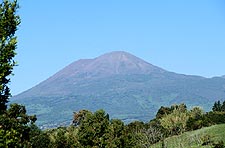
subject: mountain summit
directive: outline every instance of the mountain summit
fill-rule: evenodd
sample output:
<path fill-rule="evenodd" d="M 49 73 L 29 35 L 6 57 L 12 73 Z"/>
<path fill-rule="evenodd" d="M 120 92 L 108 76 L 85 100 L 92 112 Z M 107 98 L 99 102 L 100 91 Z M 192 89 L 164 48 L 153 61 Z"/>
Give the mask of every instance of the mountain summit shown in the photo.
<path fill-rule="evenodd" d="M 61 71 L 54 76 L 57 77 L 61 75 L 61 76 L 82 77 L 103 77 L 112 75 L 127 74 L 143 74 L 158 73 L 162 73 L 166 71 L 158 67 L 154 66 L 135 56 L 129 53 L 122 51 L 113 51 L 115 52 L 108 53 L 93 59 L 85 59 L 79 60 L 71 64 Z"/>
<path fill-rule="evenodd" d="M 89 64 L 86 67 L 89 72 L 100 74 L 102 73 L 105 74 L 144 74 L 154 72 L 160 73 L 158 72 L 163 72 L 164 70 L 150 64 L 135 56 L 123 51 L 116 51 L 114 52 L 108 53 L 101 56 L 97 58 L 93 59 L 93 61 Z"/>
<path fill-rule="evenodd" d="M 148 121 L 153 117 L 160 106 L 166 106 L 177 103 L 185 103 L 189 106 L 203 106 L 206 110 L 210 108 L 215 100 L 221 100 L 225 98 L 225 79 L 221 77 L 213 78 L 206 78 L 198 76 L 194 76 L 178 74 L 164 70 L 145 61 L 129 53 L 122 51 L 114 51 L 116 52 L 107 53 L 96 58 L 92 59 L 81 59 L 69 65 L 51 77 L 32 88 L 12 98 L 13 102 L 25 104 L 30 114 L 36 114 L 38 118 L 38 124 L 41 126 L 45 126 L 50 127 L 63 122 L 70 123 L 74 111 L 78 111 L 82 109 L 87 109 L 93 111 L 99 109 L 103 109 L 110 114 L 112 118 L 118 118 L 127 122 L 135 120 Z"/>

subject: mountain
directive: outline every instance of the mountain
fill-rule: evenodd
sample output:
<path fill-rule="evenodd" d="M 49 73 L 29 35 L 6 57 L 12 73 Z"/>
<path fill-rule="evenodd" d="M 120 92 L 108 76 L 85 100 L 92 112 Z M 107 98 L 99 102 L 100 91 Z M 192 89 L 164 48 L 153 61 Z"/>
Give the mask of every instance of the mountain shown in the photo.
<path fill-rule="evenodd" d="M 225 97 L 225 79 L 220 77 L 208 78 L 197 76 L 186 75 L 173 73 L 153 65 L 129 53 L 121 51 L 117 51 L 108 53 L 93 59 L 81 59 L 69 65 L 51 77 L 32 88 L 12 98 L 13 102 L 25 104 L 30 114 L 37 114 L 39 125 L 48 127 L 57 125 L 63 123 L 68 124 L 72 119 L 73 112 L 83 109 L 94 111 L 98 109 L 104 109 L 113 118 L 118 118 L 128 122 L 135 120 L 149 121 L 153 117 L 160 106 L 166 106 L 171 104 L 184 102 L 189 106 L 202 106 L 206 109 L 209 110 L 215 100 L 224 99 Z"/>
<path fill-rule="evenodd" d="M 37 86 L 28 91 L 22 94 L 23 98 L 25 96 L 40 96 L 50 95 L 52 96 L 65 94 L 66 95 L 70 94 L 74 94 L 74 87 L 77 88 L 77 84 L 84 83 L 83 81 L 92 81 L 100 79 L 106 79 L 109 77 L 119 76 L 132 75 L 153 74 L 157 75 L 160 73 L 165 73 L 166 71 L 150 64 L 128 53 L 121 51 L 117 51 L 105 54 L 97 58 L 93 59 L 82 59 L 75 62 L 71 64 Z M 78 89 L 82 87 L 80 87 L 80 85 Z M 21 96 L 21 95 L 17 96 L 17 97 Z"/>

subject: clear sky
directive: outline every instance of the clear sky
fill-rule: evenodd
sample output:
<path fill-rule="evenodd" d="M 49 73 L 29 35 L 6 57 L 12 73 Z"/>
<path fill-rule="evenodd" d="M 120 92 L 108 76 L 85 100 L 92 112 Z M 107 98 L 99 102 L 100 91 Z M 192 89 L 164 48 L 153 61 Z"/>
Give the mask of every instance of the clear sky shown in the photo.
<path fill-rule="evenodd" d="M 17 33 L 18 37 L 18 46 L 16 59 L 19 65 L 14 70 L 14 75 L 11 80 L 11 90 L 13 95 L 17 94 L 34 86 L 52 75 L 72 62 L 82 58 L 93 58 L 110 51 L 123 50 L 131 53 L 139 57 L 152 64 L 173 72 L 185 74 L 197 75 L 209 77 L 225 75 L 225 0 L 67 0 L 61 1 L 57 0 L 53 1 L 47 0 L 19 0 L 20 8 L 18 13 L 21 17 L 22 22 Z"/>

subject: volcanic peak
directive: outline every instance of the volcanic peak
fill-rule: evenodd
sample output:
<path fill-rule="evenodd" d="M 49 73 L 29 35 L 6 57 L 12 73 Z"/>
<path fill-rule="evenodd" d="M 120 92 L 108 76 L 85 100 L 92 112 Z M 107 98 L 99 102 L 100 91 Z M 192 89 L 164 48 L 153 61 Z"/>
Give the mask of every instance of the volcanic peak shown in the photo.
<path fill-rule="evenodd" d="M 62 73 L 62 72 L 67 75 L 73 75 L 73 76 L 77 75 L 81 75 L 85 74 L 90 76 L 107 76 L 117 74 L 115 75 L 122 74 L 140 74 L 161 73 L 166 71 L 149 63 L 129 53 L 122 51 L 115 51 L 113 52 L 107 53 L 96 58 L 92 59 L 85 59 L 79 60 L 71 64 L 60 72 Z"/>

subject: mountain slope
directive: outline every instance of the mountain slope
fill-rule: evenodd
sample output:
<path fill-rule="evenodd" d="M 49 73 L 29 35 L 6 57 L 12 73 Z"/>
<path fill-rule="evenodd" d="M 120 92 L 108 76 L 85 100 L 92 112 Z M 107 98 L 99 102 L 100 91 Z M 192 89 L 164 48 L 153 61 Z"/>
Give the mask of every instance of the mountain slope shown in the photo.
<path fill-rule="evenodd" d="M 91 81 L 104 78 L 110 77 L 116 75 L 121 75 L 144 74 L 152 74 L 157 75 L 161 73 L 166 73 L 166 71 L 150 64 L 128 53 L 121 51 L 118 51 L 106 54 L 94 59 L 87 59 L 79 60 L 71 64 L 37 86 L 27 92 L 23 93 L 23 95 L 33 96 L 48 95 L 64 94 L 73 93 L 73 90 L 69 90 L 67 86 L 71 86 L 71 85 L 76 87 L 76 84 L 83 83 L 83 81 Z M 18 97 L 21 95 L 17 96 Z"/>
<path fill-rule="evenodd" d="M 94 111 L 98 109 L 104 109 L 114 118 L 119 118 L 125 121 L 138 120 L 146 121 L 150 120 L 161 105 L 172 105 L 170 104 L 185 102 L 188 106 L 201 105 L 208 110 L 215 100 L 221 99 L 225 99 L 225 79 L 217 77 L 209 79 L 203 77 L 178 74 L 166 71 L 126 52 L 120 51 L 105 54 L 94 59 L 85 59 L 76 61 L 63 69 L 48 79 L 42 82 L 38 85 L 14 97 L 13 100 L 26 105 L 30 113 L 37 114 L 39 125 L 43 125 L 57 123 L 67 122 L 71 121 L 73 111 L 77 111 L 81 109 L 88 109 Z"/>
<path fill-rule="evenodd" d="M 212 145 L 204 146 L 206 145 L 202 146 L 204 138 L 206 141 L 206 137 L 208 137 L 213 141 L 216 143 L 220 141 L 223 141 L 225 144 L 225 137 L 224 139 L 225 133 L 225 124 L 220 124 L 218 125 L 214 125 L 210 127 L 205 127 L 201 129 L 193 131 L 186 132 L 180 135 L 173 136 L 165 139 L 164 141 L 165 147 L 170 148 L 186 147 L 199 148 L 212 147 Z M 160 148 L 162 147 L 162 143 L 160 142 L 158 142 L 158 143 L 152 146 L 152 148 Z"/>

